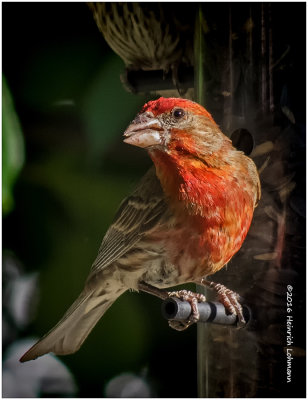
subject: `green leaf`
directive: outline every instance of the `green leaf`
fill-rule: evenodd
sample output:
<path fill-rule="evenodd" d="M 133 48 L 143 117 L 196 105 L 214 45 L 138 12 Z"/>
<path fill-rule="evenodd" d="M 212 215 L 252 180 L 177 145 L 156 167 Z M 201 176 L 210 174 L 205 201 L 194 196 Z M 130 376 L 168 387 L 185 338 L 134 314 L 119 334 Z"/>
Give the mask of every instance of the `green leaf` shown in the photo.
<path fill-rule="evenodd" d="M 18 175 L 24 163 L 25 156 L 24 145 L 24 141 L 22 132 L 18 117 L 15 110 L 13 100 L 5 78 L 2 76 L 2 205 L 3 215 L 7 214 L 14 208 L 13 188 Z"/>

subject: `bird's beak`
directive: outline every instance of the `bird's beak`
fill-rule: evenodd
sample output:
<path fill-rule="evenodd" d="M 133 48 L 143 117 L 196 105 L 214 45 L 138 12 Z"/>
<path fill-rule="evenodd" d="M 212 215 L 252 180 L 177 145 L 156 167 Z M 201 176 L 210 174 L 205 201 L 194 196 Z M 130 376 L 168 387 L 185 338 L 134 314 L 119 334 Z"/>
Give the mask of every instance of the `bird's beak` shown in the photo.
<path fill-rule="evenodd" d="M 152 113 L 145 112 L 137 116 L 128 127 L 124 133 L 125 138 L 123 142 L 134 145 L 139 147 L 146 148 L 163 144 L 163 129 L 159 120 L 155 118 Z"/>

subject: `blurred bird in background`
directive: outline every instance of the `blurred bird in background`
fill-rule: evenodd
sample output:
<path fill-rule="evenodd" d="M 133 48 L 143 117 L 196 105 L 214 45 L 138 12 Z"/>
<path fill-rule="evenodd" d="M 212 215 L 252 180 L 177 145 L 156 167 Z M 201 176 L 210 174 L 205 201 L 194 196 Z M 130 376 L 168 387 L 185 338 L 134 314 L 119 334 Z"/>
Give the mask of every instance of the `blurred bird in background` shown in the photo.
<path fill-rule="evenodd" d="M 181 2 L 169 8 L 160 3 L 116 3 L 96 2 L 87 4 L 92 12 L 97 25 L 110 47 L 121 57 L 125 64 L 126 70 L 122 77 L 123 83 L 131 90 L 135 90 L 128 78 L 129 73 L 136 71 L 139 75 L 143 71 L 157 71 L 163 81 L 170 72 L 173 87 L 163 94 L 167 97 L 179 93 L 184 94 L 185 92 L 179 78 L 179 66 L 192 67 L 194 58 L 192 42 L 193 38 L 193 24 L 187 22 L 195 16 L 196 6 L 193 2 L 188 9 Z"/>

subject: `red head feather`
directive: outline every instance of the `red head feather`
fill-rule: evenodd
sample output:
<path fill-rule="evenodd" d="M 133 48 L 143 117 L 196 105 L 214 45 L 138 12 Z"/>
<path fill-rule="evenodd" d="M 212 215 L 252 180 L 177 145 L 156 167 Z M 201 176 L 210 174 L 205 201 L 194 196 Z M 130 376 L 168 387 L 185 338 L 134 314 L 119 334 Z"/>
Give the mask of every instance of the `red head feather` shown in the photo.
<path fill-rule="evenodd" d="M 166 112 L 170 111 L 176 107 L 181 107 L 192 112 L 197 115 L 201 115 L 205 116 L 215 123 L 210 113 L 207 111 L 199 104 L 189 100 L 180 98 L 164 98 L 162 97 L 156 100 L 150 101 L 144 105 L 141 111 L 142 112 L 148 111 L 153 113 L 155 117 L 156 116 Z"/>

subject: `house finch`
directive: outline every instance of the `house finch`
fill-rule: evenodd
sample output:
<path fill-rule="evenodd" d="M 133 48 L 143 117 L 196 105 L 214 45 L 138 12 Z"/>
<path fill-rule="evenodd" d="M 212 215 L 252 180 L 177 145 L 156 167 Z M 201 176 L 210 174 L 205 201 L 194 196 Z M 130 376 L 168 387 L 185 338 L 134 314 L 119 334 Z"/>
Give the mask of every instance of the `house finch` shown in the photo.
<path fill-rule="evenodd" d="M 63 355 L 77 351 L 97 322 L 116 299 L 128 289 L 143 290 L 163 298 L 167 296 L 177 296 L 191 302 L 193 312 L 191 317 L 182 327 L 171 323 L 174 328 L 183 329 L 199 319 L 195 303 L 205 300 L 204 296 L 185 291 L 167 293 L 160 289 L 189 282 L 207 285 L 215 289 L 228 310 L 238 314 L 239 320 L 243 321 L 238 295 L 219 284 L 207 281 L 206 277 L 222 268 L 239 249 L 248 231 L 255 207 L 260 197 L 260 185 L 257 170 L 252 160 L 233 147 L 231 142 L 220 130 L 209 113 L 200 105 L 189 100 L 174 98 L 161 98 L 146 104 L 124 133 L 126 143 L 147 149 L 154 165 L 145 175 L 133 193 L 122 202 L 113 222 L 105 236 L 82 292 L 57 325 L 22 357 L 21 361 L 28 361 L 49 352 Z"/>
<path fill-rule="evenodd" d="M 121 79 L 127 89 L 134 91 L 149 91 L 149 84 L 145 90 L 136 84 L 141 71 L 157 71 L 155 75 L 142 74 L 143 77 L 148 75 L 148 79 L 153 83 L 153 75 L 158 82 L 163 81 L 158 87 L 150 83 L 151 91 L 166 90 L 167 75 L 170 71 L 174 88 L 169 87 L 168 91 L 184 91 L 181 72 L 179 73 L 180 68 L 184 68 L 192 66 L 194 62 L 193 44 L 195 15 L 197 7 L 194 3 L 188 5 L 179 3 L 176 7 L 171 3 L 154 3 L 116 2 L 112 3 L 104 2 L 91 2 L 87 4 L 92 12 L 96 23 L 105 40 L 115 53 L 120 56 L 125 64 L 126 70 Z M 139 74 L 131 74 L 137 70 Z"/>
<path fill-rule="evenodd" d="M 96 23 L 106 41 L 114 51 L 117 54 L 122 58 L 127 67 L 137 69 L 168 69 L 171 64 L 182 57 L 183 49 L 180 44 L 180 38 L 179 29 L 176 29 L 174 18 L 169 19 L 166 15 L 166 10 L 163 4 L 121 3 L 112 3 L 90 2 L 88 5 L 92 12 Z"/>

